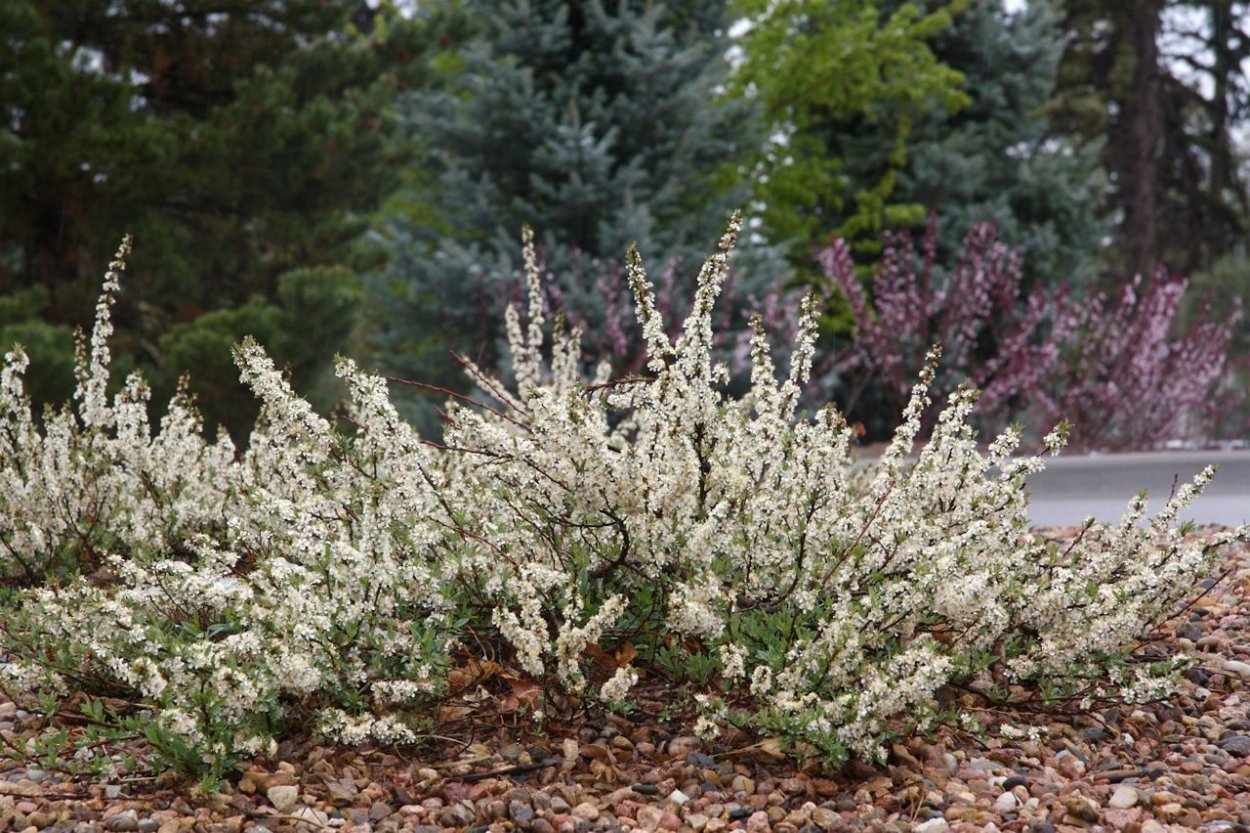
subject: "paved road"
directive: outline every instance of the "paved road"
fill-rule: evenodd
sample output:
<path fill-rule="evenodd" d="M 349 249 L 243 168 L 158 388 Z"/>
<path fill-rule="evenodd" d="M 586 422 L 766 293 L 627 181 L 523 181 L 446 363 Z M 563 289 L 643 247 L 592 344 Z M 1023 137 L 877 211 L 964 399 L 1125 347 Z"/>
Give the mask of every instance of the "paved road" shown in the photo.
<path fill-rule="evenodd" d="M 1176 478 L 1183 484 L 1209 463 L 1220 466 L 1215 479 L 1180 517 L 1198 522 L 1231 525 L 1250 523 L 1250 450 L 1176 451 L 1046 458 L 1046 470 L 1030 478 L 1030 520 L 1037 526 L 1074 525 L 1091 515 L 1101 521 L 1114 522 L 1119 520 L 1132 496 L 1144 488 L 1149 492 L 1149 508 L 1156 511 L 1166 502 Z"/>

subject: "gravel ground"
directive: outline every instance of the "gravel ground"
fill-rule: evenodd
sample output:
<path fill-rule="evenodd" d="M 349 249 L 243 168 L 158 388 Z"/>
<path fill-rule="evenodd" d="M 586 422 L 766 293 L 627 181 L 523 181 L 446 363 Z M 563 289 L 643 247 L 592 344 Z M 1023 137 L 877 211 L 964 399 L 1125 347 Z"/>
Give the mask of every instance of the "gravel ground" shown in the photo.
<path fill-rule="evenodd" d="M 348 750 L 284 743 L 276 760 L 253 764 L 220 794 L 200 799 L 170 776 L 84 782 L 20 759 L 0 763 L 0 832 L 233 833 L 252 828 L 311 831 L 327 828 L 358 833 L 437 833 L 447 830 L 583 833 L 634 829 L 797 833 L 854 830 L 936 833 L 944 831 L 1250 831 L 1250 547 L 1237 547 L 1225 555 L 1229 575 L 1172 624 L 1163 644 L 1199 652 L 1203 663 L 1190 672 L 1184 692 L 1169 704 L 1108 709 L 1080 715 L 1019 718 L 1044 730 L 1036 742 L 992 735 L 981 740 L 954 731 L 895 745 L 888 766 L 848 765 L 835 775 L 822 775 L 777 755 L 769 741 L 732 735 L 709 744 L 679 733 L 647 706 L 629 716 L 601 715 L 539 735 L 502 715 L 491 727 L 479 720 L 471 732 L 416 753 L 403 750 Z M 43 719 L 0 701 L 0 733 L 9 748 L 20 748 L 28 734 L 45 730 Z"/>

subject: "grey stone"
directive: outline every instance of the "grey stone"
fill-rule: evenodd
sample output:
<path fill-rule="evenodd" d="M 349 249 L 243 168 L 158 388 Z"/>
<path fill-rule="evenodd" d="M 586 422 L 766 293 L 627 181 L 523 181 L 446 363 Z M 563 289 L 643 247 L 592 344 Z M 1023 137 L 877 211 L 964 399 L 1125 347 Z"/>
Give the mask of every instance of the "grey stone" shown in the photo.
<path fill-rule="evenodd" d="M 1202 630 L 1196 625 L 1192 623 L 1187 623 L 1177 630 L 1177 636 L 1195 642 L 1202 638 Z"/>
<path fill-rule="evenodd" d="M 111 817 L 105 821 L 105 829 L 111 833 L 133 833 L 138 830 L 139 821 L 136 810 L 126 810 Z"/>
<path fill-rule="evenodd" d="M 322 811 L 308 807 L 302 807 L 292 813 L 293 816 L 317 828 L 322 828 L 328 826 L 329 822 L 329 818 L 327 814 Z"/>
<path fill-rule="evenodd" d="M 473 807 L 465 802 L 459 802 L 444 811 L 440 817 L 440 822 L 446 827 L 468 827 L 476 821 L 476 813 Z"/>
<path fill-rule="evenodd" d="M 509 815 L 513 821 L 519 824 L 527 824 L 532 821 L 535 815 L 534 809 L 528 804 L 513 800 L 509 806 Z"/>

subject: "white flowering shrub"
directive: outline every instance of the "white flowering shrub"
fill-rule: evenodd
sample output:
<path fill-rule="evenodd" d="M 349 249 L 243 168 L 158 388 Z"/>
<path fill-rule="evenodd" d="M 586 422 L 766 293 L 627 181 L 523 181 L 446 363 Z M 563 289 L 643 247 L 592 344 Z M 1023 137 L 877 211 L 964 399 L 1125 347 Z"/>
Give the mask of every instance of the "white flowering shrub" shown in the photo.
<path fill-rule="evenodd" d="M 481 646 L 544 685 L 610 703 L 625 701 L 639 680 L 676 664 L 713 671 L 700 697 L 702 735 L 728 720 L 781 734 L 834 762 L 849 755 L 880 756 L 887 738 L 961 716 L 951 689 L 968 686 L 1001 701 L 1117 698 L 1142 701 L 1166 692 L 1184 658 L 1147 664 L 1131 656 L 1134 640 L 1170 615 L 1212 565 L 1220 545 L 1250 536 L 1245 527 L 1204 542 L 1187 538 L 1175 515 L 1213 475 L 1205 471 L 1146 523 L 1141 498 L 1117 526 L 1089 523 L 1069 546 L 1050 544 L 1027 528 L 1025 477 L 1043 465 L 1037 456 L 1014 457 L 1020 435 L 1009 431 L 981 452 L 967 420 L 976 392 L 956 393 L 917 460 L 909 461 L 938 356 L 921 375 L 894 441 L 876 465 L 857 472 L 850 453 L 853 434 L 833 407 L 808 416 L 796 411 L 813 353 L 817 311 L 807 301 L 786 377 L 779 379 L 762 326 L 754 325 L 751 392 L 739 400 L 726 395 L 727 369 L 711 361 L 712 313 L 738 229 L 737 220 L 703 268 L 692 310 L 675 344 L 665 335 L 640 258 L 632 251 L 626 264 L 649 357 L 645 378 L 582 380 L 579 334 L 557 332 L 550 347 L 532 242 L 526 240 L 528 312 L 507 317 L 515 386 L 468 366 L 490 404 L 452 403 L 442 443 L 425 443 L 396 415 L 382 380 L 341 359 L 337 368 L 349 391 L 351 432 L 338 430 L 297 397 L 259 345 L 246 341 L 235 353 L 243 378 L 263 404 L 247 450 L 203 441 L 191 402 L 177 397 L 157 433 L 146 422 L 145 387 L 137 377 L 107 400 L 109 310 L 125 251 L 107 275 L 89 352 L 80 350 L 78 404 L 37 423 L 22 390 L 23 354 L 8 353 L 4 373 L 0 568 L 25 589 L 3 616 L 0 684 L 18 696 L 76 691 L 109 696 L 109 721 L 140 727 L 169 765 L 216 775 L 302 725 L 344 743 L 413 741 L 446 685 L 453 659 Z M 591 660 L 606 649 L 623 658 L 610 673 Z M 1059 430 L 1046 439 L 1053 452 L 1063 441 Z"/>

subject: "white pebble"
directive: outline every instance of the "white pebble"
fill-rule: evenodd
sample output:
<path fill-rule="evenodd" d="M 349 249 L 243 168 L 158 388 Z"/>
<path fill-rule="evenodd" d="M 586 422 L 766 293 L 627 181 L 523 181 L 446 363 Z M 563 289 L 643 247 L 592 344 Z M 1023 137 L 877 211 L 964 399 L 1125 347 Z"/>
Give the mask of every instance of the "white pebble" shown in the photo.
<path fill-rule="evenodd" d="M 1229 660 L 1224 662 L 1224 670 L 1230 672 L 1235 673 L 1243 678 L 1250 678 L 1250 664 L 1238 661 Z"/>
<path fill-rule="evenodd" d="M 286 812 L 297 803 L 299 796 L 299 789 L 295 786 L 283 785 L 269 788 L 266 793 L 267 797 L 272 805 L 280 812 Z"/>
<path fill-rule="evenodd" d="M 1108 802 L 1109 806 L 1116 809 L 1127 809 L 1132 807 L 1137 804 L 1139 797 L 1137 790 L 1129 786 L 1120 786 L 1114 792 Z"/>
<path fill-rule="evenodd" d="M 304 807 L 292 814 L 297 818 L 315 827 L 325 828 L 329 826 L 330 819 L 326 813 L 309 807 Z"/>
<path fill-rule="evenodd" d="M 912 828 L 915 833 L 943 833 L 949 829 L 949 823 L 943 818 L 934 818 L 917 825 Z"/>

